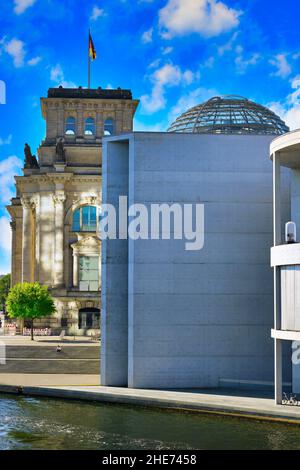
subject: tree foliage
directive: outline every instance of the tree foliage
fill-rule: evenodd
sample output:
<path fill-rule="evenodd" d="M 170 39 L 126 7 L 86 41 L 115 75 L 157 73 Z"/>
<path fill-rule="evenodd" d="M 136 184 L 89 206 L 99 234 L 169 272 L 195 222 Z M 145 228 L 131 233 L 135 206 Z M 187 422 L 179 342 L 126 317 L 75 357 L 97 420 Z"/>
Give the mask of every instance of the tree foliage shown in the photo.
<path fill-rule="evenodd" d="M 9 318 L 19 318 L 31 321 L 32 328 L 31 329 L 33 340 L 33 323 L 34 319 L 40 318 L 52 315 L 56 311 L 53 298 L 50 296 L 47 286 L 42 286 L 38 283 L 31 283 L 26 282 L 22 283 L 18 283 L 11 288 L 8 295 L 6 305 Z"/>
<path fill-rule="evenodd" d="M 6 309 L 6 300 L 9 292 L 11 281 L 11 276 L 10 274 L 6 274 L 0 278 L 0 310 L 4 311 L 5 313 Z"/>

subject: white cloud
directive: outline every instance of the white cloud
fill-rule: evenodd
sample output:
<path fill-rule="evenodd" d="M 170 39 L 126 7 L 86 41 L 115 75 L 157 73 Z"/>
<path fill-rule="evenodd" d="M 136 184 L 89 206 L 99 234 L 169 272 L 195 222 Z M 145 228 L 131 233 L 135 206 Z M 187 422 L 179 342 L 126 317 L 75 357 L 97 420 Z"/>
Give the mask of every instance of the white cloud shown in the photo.
<path fill-rule="evenodd" d="M 291 87 L 293 91 L 288 95 L 284 101 L 280 102 L 273 102 L 268 104 L 268 107 L 271 109 L 283 119 L 290 128 L 291 130 L 300 129 L 300 74 L 291 80 Z"/>
<path fill-rule="evenodd" d="M 60 65 L 61 64 L 57 64 L 51 68 L 50 73 L 50 79 L 53 81 L 58 82 L 64 79 L 64 76 L 63 71 Z"/>
<path fill-rule="evenodd" d="M 0 137 L 0 146 L 6 145 L 10 145 L 12 141 L 12 136 L 11 134 L 6 138 L 4 138 L 4 139 Z"/>
<path fill-rule="evenodd" d="M 227 52 L 231 51 L 233 48 L 234 43 L 236 40 L 239 34 L 239 31 L 236 31 L 232 36 L 229 41 L 228 41 L 224 44 L 223 45 L 218 47 L 218 53 L 221 57 L 222 56 Z"/>
<path fill-rule="evenodd" d="M 277 76 L 284 79 L 288 77 L 292 72 L 292 69 L 290 64 L 288 63 L 286 54 L 278 54 L 273 58 L 269 60 L 269 63 L 277 69 L 277 71 L 272 73 L 271 75 L 273 76 Z"/>
<path fill-rule="evenodd" d="M 76 86 L 73 82 L 69 81 L 66 81 L 65 78 L 63 70 L 60 64 L 57 64 L 51 68 L 50 71 L 50 79 L 58 85 L 60 85 L 66 88 L 76 88 Z"/>
<path fill-rule="evenodd" d="M 39 56 L 35 56 L 37 57 L 34 57 L 29 60 L 28 60 L 27 64 L 28 62 L 28 65 L 33 66 L 35 66 L 43 59 Z"/>
<path fill-rule="evenodd" d="M 10 253 L 11 251 L 11 233 L 10 220 L 8 216 L 1 216 L 0 219 L 0 251 L 4 250 L 5 252 Z M 1 270 L 3 269 L 4 272 L 8 272 L 6 269 L 1 266 L 0 269 Z M 1 260 L 1 265 L 2 263 L 2 258 Z"/>
<path fill-rule="evenodd" d="M 161 62 L 161 58 L 159 58 L 155 60 L 148 65 L 149 70 L 150 69 L 153 69 L 158 68 Z"/>
<path fill-rule="evenodd" d="M 148 29 L 150 30 L 145 31 L 142 35 L 141 39 L 144 44 L 151 43 L 153 39 L 152 37 L 153 35 L 153 28 Z"/>
<path fill-rule="evenodd" d="M 17 15 L 24 13 L 29 7 L 33 6 L 36 1 L 37 0 L 14 0 L 14 10 Z"/>
<path fill-rule="evenodd" d="M 215 63 L 215 57 L 212 56 L 210 57 L 202 64 L 201 65 L 202 68 L 213 68 L 213 67 Z"/>
<path fill-rule="evenodd" d="M 193 33 L 197 33 L 205 37 L 211 37 L 220 35 L 221 33 L 229 31 L 238 26 L 239 22 L 239 17 L 242 12 L 229 7 L 223 2 L 216 0 L 168 0 L 167 5 L 159 11 L 159 23 L 162 30 L 162 34 L 164 38 L 169 39 L 173 37 Z"/>
<path fill-rule="evenodd" d="M 192 83 L 194 79 L 199 77 L 199 74 L 194 74 L 191 70 L 182 71 L 179 66 L 168 63 L 158 69 L 152 74 L 151 79 L 153 86 L 152 90 L 151 95 L 142 95 L 141 100 L 142 106 L 144 111 L 148 113 L 153 113 L 165 108 L 166 105 L 165 92 L 166 87 L 170 87 L 177 86 L 181 84 L 188 85 Z"/>
<path fill-rule="evenodd" d="M 167 55 L 171 53 L 173 51 L 173 47 L 169 46 L 170 47 L 164 47 L 160 50 L 162 50 L 162 55 Z"/>
<path fill-rule="evenodd" d="M 176 104 L 171 108 L 168 118 L 170 124 L 178 117 L 183 113 L 189 109 L 215 96 L 219 96 L 218 90 L 212 89 L 207 89 L 203 87 L 198 88 L 193 90 L 185 95 L 180 97 Z"/>
<path fill-rule="evenodd" d="M 3 46 L 5 51 L 12 57 L 13 61 L 15 67 L 18 68 L 22 67 L 24 65 L 25 51 L 25 46 L 24 42 L 16 38 L 13 38 L 7 42 L 3 41 Z"/>
<path fill-rule="evenodd" d="M 11 156 L 3 160 L 0 161 L 0 186 L 1 190 L 0 197 L 0 203 L 7 204 L 11 198 L 14 194 L 14 177 L 16 174 L 20 174 L 20 171 L 23 166 L 23 162 L 15 156 Z"/>
<path fill-rule="evenodd" d="M 98 6 L 94 6 L 92 12 L 91 17 L 90 15 L 90 20 L 95 21 L 100 17 L 104 16 L 104 9 L 99 8 Z"/>
<path fill-rule="evenodd" d="M 254 53 L 247 58 L 244 57 L 244 51 L 243 47 L 239 45 L 239 46 L 236 47 L 237 56 L 235 60 L 235 63 L 237 67 L 237 72 L 241 74 L 245 73 L 247 69 L 249 66 L 253 66 L 257 64 L 261 58 L 260 54 L 258 53 Z"/>

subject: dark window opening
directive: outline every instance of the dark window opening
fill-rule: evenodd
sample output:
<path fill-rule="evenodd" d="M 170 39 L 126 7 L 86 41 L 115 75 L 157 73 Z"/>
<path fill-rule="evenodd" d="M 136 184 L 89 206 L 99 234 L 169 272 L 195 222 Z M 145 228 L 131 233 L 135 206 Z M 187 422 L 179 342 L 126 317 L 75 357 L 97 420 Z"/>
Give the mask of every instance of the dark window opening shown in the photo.
<path fill-rule="evenodd" d="M 83 328 L 92 329 L 99 329 L 100 327 L 100 310 L 95 308 L 84 308 L 79 310 L 78 323 L 79 330 L 80 329 L 85 329 Z"/>

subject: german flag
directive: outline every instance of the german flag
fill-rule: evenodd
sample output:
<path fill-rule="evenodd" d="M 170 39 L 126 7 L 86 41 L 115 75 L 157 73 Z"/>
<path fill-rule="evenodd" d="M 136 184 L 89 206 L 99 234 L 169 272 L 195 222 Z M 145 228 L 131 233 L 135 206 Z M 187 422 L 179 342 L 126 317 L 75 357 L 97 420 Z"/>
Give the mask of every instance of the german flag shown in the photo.
<path fill-rule="evenodd" d="M 89 33 L 89 57 L 90 57 L 92 61 L 96 59 L 97 55 L 96 56 L 96 51 L 94 45 L 90 32 Z"/>

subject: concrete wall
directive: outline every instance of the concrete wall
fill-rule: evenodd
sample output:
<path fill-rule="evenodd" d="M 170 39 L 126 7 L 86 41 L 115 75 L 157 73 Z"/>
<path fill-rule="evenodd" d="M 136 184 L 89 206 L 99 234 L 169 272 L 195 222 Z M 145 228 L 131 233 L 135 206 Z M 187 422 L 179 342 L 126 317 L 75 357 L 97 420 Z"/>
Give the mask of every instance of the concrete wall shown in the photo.
<path fill-rule="evenodd" d="M 128 386 L 140 388 L 160 388 L 213 387 L 227 384 L 235 386 L 245 380 L 254 385 L 265 386 L 273 382 L 273 343 L 269 335 L 273 322 L 273 273 L 269 266 L 269 249 L 272 244 L 272 166 L 267 157 L 272 136 L 231 136 L 152 133 L 135 133 L 131 139 L 129 152 L 114 139 L 107 140 L 103 146 L 108 162 L 103 169 L 103 179 L 110 188 L 103 196 L 103 202 L 112 202 L 124 189 L 126 173 L 120 174 L 118 184 L 110 183 L 121 160 L 129 160 L 129 204 L 142 202 L 148 206 L 152 203 L 203 203 L 205 207 L 205 244 L 201 251 L 184 251 L 184 241 L 172 240 L 128 240 Z M 122 319 L 119 327 L 120 303 L 116 302 L 120 287 L 124 295 L 124 283 L 119 284 L 127 268 L 122 263 L 122 270 L 116 265 L 120 256 L 119 246 L 123 242 L 122 261 L 126 261 L 124 241 L 102 242 L 105 252 L 103 266 L 114 265 L 117 270 L 111 271 L 110 290 L 103 288 L 103 303 L 110 303 L 110 308 L 103 317 L 102 331 L 104 336 L 117 334 L 125 324 L 126 300 L 122 301 Z M 289 196 L 287 174 L 283 175 L 284 199 L 284 218 L 289 219 Z M 117 345 L 105 341 L 102 351 L 102 361 Z M 290 359 L 286 357 L 286 380 L 290 380 Z M 105 385 L 115 385 L 105 369 Z"/>
<path fill-rule="evenodd" d="M 103 240 L 102 245 L 102 294 L 101 335 L 101 385 L 127 386 L 128 378 L 128 283 L 128 241 L 124 240 Z M 128 156 L 129 148 L 128 142 L 118 142 L 113 145 L 105 148 L 103 163 L 103 170 L 106 176 L 103 182 L 102 191 L 103 204 L 107 203 L 115 205 L 117 212 L 119 206 L 118 201 L 119 195 L 128 196 L 128 171 L 129 160 Z"/>
<path fill-rule="evenodd" d="M 299 271 L 300 267 L 296 265 L 297 266 L 291 266 L 281 269 L 281 288 L 282 295 L 281 299 L 282 303 L 282 320 L 283 322 L 282 329 L 295 329 L 299 331 L 300 323 L 298 316 L 299 308 L 299 288 Z M 300 216 L 299 212 L 300 196 L 300 170 L 293 169 L 291 173 L 291 220 L 296 223 L 297 235 L 297 243 L 300 239 Z M 292 373 L 293 393 L 300 393 L 300 364 L 296 363 L 292 365 Z M 299 363 L 299 354 L 296 354 L 296 358 Z M 287 317 L 289 321 L 284 321 Z M 295 350 L 299 349 L 299 344 Z M 292 343 L 288 342 L 290 346 Z"/>

